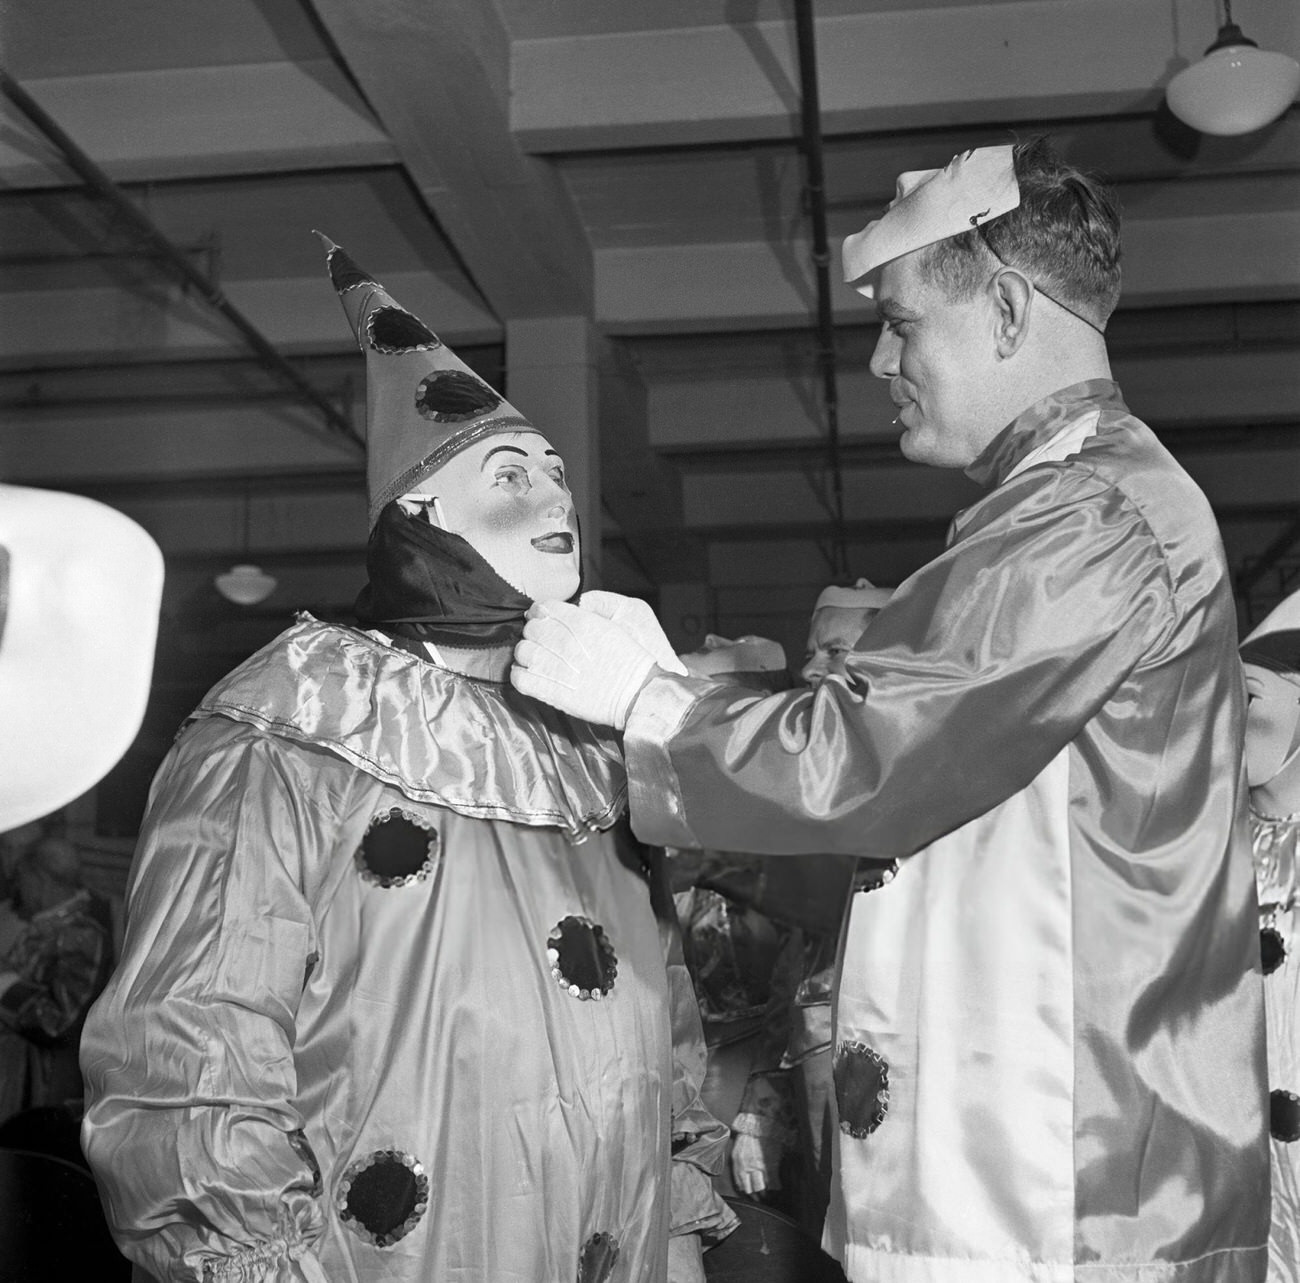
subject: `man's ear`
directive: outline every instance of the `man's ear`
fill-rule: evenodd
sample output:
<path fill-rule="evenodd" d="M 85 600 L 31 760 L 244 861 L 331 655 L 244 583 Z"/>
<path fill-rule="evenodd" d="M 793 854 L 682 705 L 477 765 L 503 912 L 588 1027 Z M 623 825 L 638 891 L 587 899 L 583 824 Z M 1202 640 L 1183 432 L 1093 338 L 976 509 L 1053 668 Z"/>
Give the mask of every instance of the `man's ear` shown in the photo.
<path fill-rule="evenodd" d="M 1011 357 L 1021 348 L 1028 336 L 1035 290 L 1032 282 L 1015 268 L 1004 268 L 993 277 L 990 285 L 996 310 L 995 338 L 998 356 L 1003 359 Z"/>

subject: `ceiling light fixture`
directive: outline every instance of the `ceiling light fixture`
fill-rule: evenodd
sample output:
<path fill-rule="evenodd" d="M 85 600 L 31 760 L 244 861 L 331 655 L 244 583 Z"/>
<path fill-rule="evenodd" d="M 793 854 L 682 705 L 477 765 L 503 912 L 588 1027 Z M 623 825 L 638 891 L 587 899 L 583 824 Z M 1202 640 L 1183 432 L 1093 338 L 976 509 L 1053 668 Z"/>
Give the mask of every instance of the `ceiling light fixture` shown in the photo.
<path fill-rule="evenodd" d="M 276 579 L 262 571 L 257 565 L 240 563 L 235 565 L 228 571 L 215 577 L 215 585 L 223 597 L 234 603 L 247 606 L 256 604 L 267 598 L 276 587 Z"/>
<path fill-rule="evenodd" d="M 255 605 L 266 599 L 275 589 L 278 580 L 262 571 L 259 566 L 247 563 L 237 563 L 228 571 L 215 577 L 214 584 L 220 594 L 229 601 L 242 606 Z M 247 492 L 244 497 L 243 526 L 243 552 L 248 555 L 251 499 Z"/>
<path fill-rule="evenodd" d="M 1201 133 L 1223 136 L 1243 135 L 1259 129 L 1281 115 L 1292 102 L 1300 85 L 1300 63 L 1285 54 L 1261 50 L 1255 42 L 1246 37 L 1232 19 L 1231 0 L 1224 0 L 1225 21 L 1203 58 L 1175 75 L 1166 89 L 1166 101 L 1173 115 Z"/>

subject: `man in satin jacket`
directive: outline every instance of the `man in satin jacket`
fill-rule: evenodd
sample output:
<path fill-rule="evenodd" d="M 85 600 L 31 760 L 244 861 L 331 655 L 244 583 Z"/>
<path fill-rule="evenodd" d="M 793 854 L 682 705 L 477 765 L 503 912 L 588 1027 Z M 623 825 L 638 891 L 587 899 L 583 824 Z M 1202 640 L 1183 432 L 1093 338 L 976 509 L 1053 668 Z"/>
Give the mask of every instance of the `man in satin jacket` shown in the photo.
<path fill-rule="evenodd" d="M 902 174 L 891 208 L 844 244 L 845 279 L 874 301 L 882 328 L 870 368 L 889 383 L 910 460 L 964 469 L 989 492 L 953 520 L 946 551 L 899 586 L 844 669 L 815 690 L 767 697 L 659 672 L 640 638 L 594 611 L 558 602 L 532 608 L 511 678 L 520 690 L 625 731 L 633 826 L 644 841 L 790 854 L 867 851 L 901 861 L 893 880 L 853 898 L 836 989 L 834 1071 L 839 1128 L 825 1243 L 853 1279 L 884 1283 L 1258 1283 L 1265 1275 L 1269 1196 L 1262 992 L 1242 760 L 1244 703 L 1231 584 L 1215 522 L 1204 496 L 1123 400 L 1111 377 L 1103 331 L 1119 295 L 1118 215 L 1106 192 L 1037 142 L 968 152 L 943 169 Z"/>

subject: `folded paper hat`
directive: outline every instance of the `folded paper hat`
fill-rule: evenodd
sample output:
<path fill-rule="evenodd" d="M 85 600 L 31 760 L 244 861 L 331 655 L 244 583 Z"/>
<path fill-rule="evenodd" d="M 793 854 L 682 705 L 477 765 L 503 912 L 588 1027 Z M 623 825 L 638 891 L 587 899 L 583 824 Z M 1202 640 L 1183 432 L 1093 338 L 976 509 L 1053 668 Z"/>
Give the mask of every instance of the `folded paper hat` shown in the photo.
<path fill-rule="evenodd" d="M 970 230 L 1018 207 L 1021 198 L 1014 170 L 1012 145 L 973 149 L 953 158 L 944 169 L 910 171 L 898 176 L 896 195 L 884 214 L 844 241 L 842 255 L 845 280 L 868 298 L 875 298 L 876 281 L 872 275 L 886 263 L 918 249 Z"/>
<path fill-rule="evenodd" d="M 373 528 L 387 502 L 413 490 L 454 454 L 485 437 L 498 433 L 540 431 L 457 357 L 420 319 L 404 309 L 340 247 L 319 232 L 315 233 L 325 245 L 330 276 L 367 364 L 366 430 L 369 525 Z"/>
<path fill-rule="evenodd" d="M 824 608 L 871 610 L 879 610 L 889 601 L 893 590 L 875 587 L 866 578 L 859 578 L 852 587 L 830 586 L 823 590 L 815 603 L 814 612 Z"/>
<path fill-rule="evenodd" d="M 149 696 L 164 574 L 162 553 L 145 530 L 117 510 L 85 497 L 27 487 L 0 485 L 0 750 L 0 831 L 11 829 L 52 812 L 89 790 L 115 765 L 137 735 Z"/>
<path fill-rule="evenodd" d="M 1241 661 L 1279 672 L 1300 675 L 1300 590 L 1285 598 L 1240 644 Z"/>

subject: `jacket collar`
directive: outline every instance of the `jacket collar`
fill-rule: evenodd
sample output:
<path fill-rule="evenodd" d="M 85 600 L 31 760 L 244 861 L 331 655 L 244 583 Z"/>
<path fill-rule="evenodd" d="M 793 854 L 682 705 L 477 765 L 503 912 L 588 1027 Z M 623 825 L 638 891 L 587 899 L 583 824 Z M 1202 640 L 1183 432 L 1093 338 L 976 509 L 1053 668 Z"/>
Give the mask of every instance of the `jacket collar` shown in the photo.
<path fill-rule="evenodd" d="M 1093 379 L 1074 384 L 1041 399 L 1012 420 L 989 444 L 977 459 L 964 470 L 978 484 L 990 490 L 1003 482 L 1022 459 L 1054 437 L 1083 412 L 1095 409 L 1109 409 L 1122 414 L 1128 413 L 1117 384 L 1110 379 Z"/>

